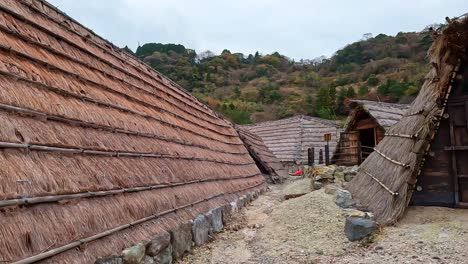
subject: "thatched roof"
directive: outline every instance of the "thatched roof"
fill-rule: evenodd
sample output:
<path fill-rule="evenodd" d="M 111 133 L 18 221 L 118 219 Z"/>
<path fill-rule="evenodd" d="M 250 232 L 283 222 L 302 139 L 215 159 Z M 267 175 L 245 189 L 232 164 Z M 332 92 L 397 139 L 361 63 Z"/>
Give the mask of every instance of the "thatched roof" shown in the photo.
<path fill-rule="evenodd" d="M 391 103 L 379 102 L 364 100 L 352 100 L 349 105 L 352 110 L 350 114 L 350 119 L 347 127 L 351 126 L 353 122 L 353 117 L 357 112 L 362 110 L 368 113 L 371 117 L 375 119 L 380 126 L 385 129 L 389 128 L 399 121 L 409 107 L 409 104 L 399 104 Z"/>
<path fill-rule="evenodd" d="M 271 151 L 270 151 L 261 138 L 243 127 L 237 126 L 236 128 L 238 132 L 240 137 L 243 141 L 246 147 L 251 155 L 260 167 L 268 173 L 266 176 L 268 181 L 275 183 L 281 182 L 288 176 L 288 172 L 285 169 L 281 163 Z"/>
<path fill-rule="evenodd" d="M 383 224 L 391 224 L 401 218 L 410 200 L 421 169 L 424 164 L 424 159 L 430 149 L 431 143 L 437 132 L 440 121 L 445 110 L 447 99 L 450 93 L 452 85 L 459 71 L 461 63 L 466 63 L 466 50 L 468 42 L 468 18 L 461 21 L 453 21 L 435 41 L 429 52 L 430 60 L 432 67 L 420 92 L 405 115 L 394 126 L 387 130 L 385 138 L 379 143 L 374 152 L 363 163 L 358 174 L 351 182 L 348 187 L 354 197 L 358 199 L 360 203 L 375 213 L 377 220 Z"/>
<path fill-rule="evenodd" d="M 0 2 L 0 117 L 2 127 L 0 134 L 0 262 L 18 261 L 38 255 L 50 257 L 46 263 L 92 263 L 98 256 L 119 255 L 122 249 L 153 237 L 163 229 L 168 229 L 254 189 L 265 186 L 265 181 L 232 125 L 219 117 L 211 110 L 167 78 L 95 34 L 46 2 L 39 0 L 6 0 Z M 55 255 L 57 248 L 65 249 L 63 253 Z"/>
<path fill-rule="evenodd" d="M 261 137 L 264 142 L 267 146 L 280 161 L 287 162 L 307 162 L 307 149 L 315 146 L 315 158 L 318 162 L 319 154 L 318 156 L 319 149 L 323 149 L 326 144 L 324 140 L 324 133 L 332 133 L 332 141 L 330 141 L 330 157 L 332 157 L 337 143 L 339 139 L 339 135 L 341 130 L 336 122 L 319 118 L 306 116 L 296 116 L 290 118 L 274 121 L 262 122 L 254 125 L 244 126 L 249 130 Z"/>

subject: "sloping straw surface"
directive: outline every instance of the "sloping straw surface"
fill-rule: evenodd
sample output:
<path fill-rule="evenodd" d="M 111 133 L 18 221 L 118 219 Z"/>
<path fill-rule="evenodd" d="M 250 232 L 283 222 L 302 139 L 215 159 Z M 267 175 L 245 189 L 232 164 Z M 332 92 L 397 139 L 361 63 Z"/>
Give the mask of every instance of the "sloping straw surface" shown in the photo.
<path fill-rule="evenodd" d="M 44 263 L 92 263 L 97 257 L 120 254 L 121 250 L 155 235 L 248 192 L 265 186 L 265 181 L 232 125 L 171 81 L 137 59 L 121 50 L 42 0 L 6 0 L 0 2 L 0 121 L 2 125 L 0 132 L 0 238 L 0 262 L 18 261 L 67 244 L 177 208 L 182 208 L 164 216 L 146 221 L 46 259 Z"/>
<path fill-rule="evenodd" d="M 236 130 L 237 130 L 241 139 L 243 140 L 244 144 L 253 158 L 264 168 L 267 170 L 269 178 L 267 179 L 275 183 L 282 182 L 288 175 L 287 171 L 281 163 L 268 148 L 263 141 L 259 136 L 240 126 L 236 126 Z"/>
<path fill-rule="evenodd" d="M 393 136 L 388 135 L 377 145 L 376 150 L 361 164 L 358 175 L 350 182 L 348 187 L 354 197 L 375 214 L 378 221 L 385 225 L 394 223 L 402 217 L 409 202 L 421 168 L 424 164 L 424 158 L 436 133 L 440 119 L 443 115 L 446 99 L 459 69 L 459 65 L 466 62 L 468 37 L 468 18 L 460 21 L 453 21 L 437 38 L 429 52 L 430 61 L 433 67 L 427 76 L 424 84 L 419 94 L 401 120 L 385 132 Z M 374 179 L 369 174 L 375 177 L 393 192 L 397 192 L 399 196 L 393 196 Z"/>

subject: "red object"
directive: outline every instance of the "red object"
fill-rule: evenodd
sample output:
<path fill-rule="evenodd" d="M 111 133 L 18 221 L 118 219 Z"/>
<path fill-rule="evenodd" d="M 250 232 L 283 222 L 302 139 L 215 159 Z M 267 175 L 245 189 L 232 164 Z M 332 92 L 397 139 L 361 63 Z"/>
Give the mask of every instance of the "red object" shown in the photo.
<path fill-rule="evenodd" d="M 293 175 L 294 176 L 302 176 L 303 172 L 302 169 L 300 169 L 296 171 Z"/>

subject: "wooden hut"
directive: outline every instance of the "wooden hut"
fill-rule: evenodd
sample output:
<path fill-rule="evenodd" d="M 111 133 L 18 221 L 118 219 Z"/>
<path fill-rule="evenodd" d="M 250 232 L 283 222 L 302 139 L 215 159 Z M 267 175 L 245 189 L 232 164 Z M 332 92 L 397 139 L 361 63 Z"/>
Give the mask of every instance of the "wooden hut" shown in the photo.
<path fill-rule="evenodd" d="M 375 151 L 361 165 L 358 174 L 350 183 L 348 188 L 356 199 L 364 206 L 375 213 L 377 220 L 383 224 L 392 224 L 402 216 L 406 208 L 411 202 L 416 205 L 432 205 L 468 208 L 468 120 L 468 19 L 452 21 L 442 33 L 433 33 L 437 38 L 428 53 L 432 67 L 419 94 L 401 120 L 385 132 L 385 136 L 377 146 Z"/>
<path fill-rule="evenodd" d="M 373 152 L 373 148 L 383 139 L 386 130 L 399 121 L 410 105 L 404 104 L 398 104 L 361 100 L 352 100 L 349 105 L 350 111 L 345 127 L 345 131 L 341 134 L 340 139 L 333 161 L 339 165 L 359 165 L 369 154 Z"/>
<path fill-rule="evenodd" d="M 331 134 L 331 139 L 329 143 L 330 157 L 331 158 L 335 150 L 341 130 L 336 122 L 319 118 L 306 116 L 297 116 L 289 118 L 275 121 L 269 121 L 246 126 L 248 130 L 261 137 L 265 144 L 282 163 L 288 166 L 292 170 L 296 169 L 298 164 L 307 164 L 308 160 L 308 149 L 314 148 L 314 160 L 317 164 L 320 160 L 320 151 L 324 157 L 324 150 L 327 143 L 324 139 L 324 134 Z"/>
<path fill-rule="evenodd" d="M 40 261 L 47 263 L 93 263 L 98 256 L 120 255 L 121 250 L 142 241 L 148 241 L 159 234 L 212 209 L 265 186 L 265 180 L 232 125 L 173 82 L 140 61 L 95 34 L 45 1 L 39 0 L 5 0 L 0 2 L 0 137 L 0 262 L 30 263 Z"/>
<path fill-rule="evenodd" d="M 288 175 L 288 174 L 283 165 L 275 155 L 270 151 L 261 138 L 248 130 L 238 125 L 236 128 L 245 146 L 256 163 L 261 172 L 265 176 L 267 181 L 271 183 L 281 183 Z"/>

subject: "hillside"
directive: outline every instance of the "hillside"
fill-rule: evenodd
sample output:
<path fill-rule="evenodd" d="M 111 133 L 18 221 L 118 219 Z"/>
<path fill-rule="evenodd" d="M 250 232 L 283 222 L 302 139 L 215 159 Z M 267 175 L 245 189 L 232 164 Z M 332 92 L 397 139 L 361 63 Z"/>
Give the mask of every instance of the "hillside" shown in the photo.
<path fill-rule="evenodd" d="M 365 39 L 351 44 L 338 51 L 330 58 L 296 62 L 278 53 L 263 55 L 258 53 L 246 55 L 225 50 L 218 56 L 209 51 L 198 53 L 181 45 L 149 43 L 139 47 L 134 54 L 165 75 L 166 75 L 234 122 L 242 124 L 278 119 L 300 114 L 306 114 L 335 120 L 346 114 L 346 109 L 343 103 L 347 98 L 362 98 L 393 102 L 409 102 L 418 91 L 428 67 L 425 57 L 432 40 L 426 32 L 398 33 L 395 37 L 382 34 L 372 37 L 366 34 Z"/>

